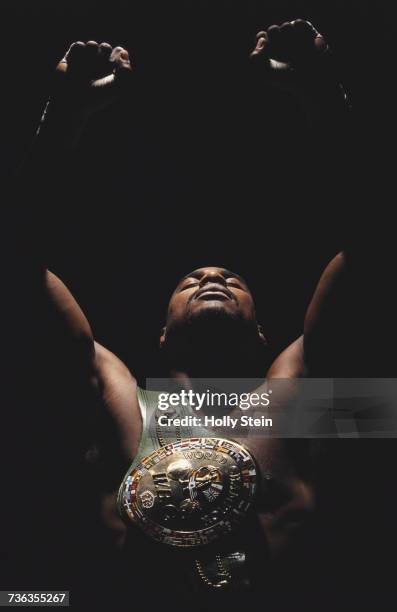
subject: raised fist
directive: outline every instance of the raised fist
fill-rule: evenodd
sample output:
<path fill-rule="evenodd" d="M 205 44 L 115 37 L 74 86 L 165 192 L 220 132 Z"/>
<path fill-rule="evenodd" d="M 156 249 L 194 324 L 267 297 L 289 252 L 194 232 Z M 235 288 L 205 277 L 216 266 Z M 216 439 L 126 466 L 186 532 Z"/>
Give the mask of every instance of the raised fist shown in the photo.
<path fill-rule="evenodd" d="M 283 23 L 281 26 L 273 25 L 266 30 L 258 32 L 256 46 L 251 54 L 251 58 L 258 59 L 262 58 L 273 72 L 284 72 L 293 69 L 310 69 L 310 66 L 316 63 L 322 56 L 326 54 L 329 48 L 324 38 L 314 27 L 310 22 L 299 19 L 297 20 Z"/>
<path fill-rule="evenodd" d="M 93 40 L 86 43 L 74 42 L 69 48 L 64 57 L 59 63 L 56 70 L 56 84 L 52 102 L 57 109 L 89 115 L 95 111 L 103 109 L 120 97 L 129 86 L 132 74 L 132 69 L 128 51 L 119 46 L 113 48 L 110 44 L 103 42 L 99 44 Z"/>

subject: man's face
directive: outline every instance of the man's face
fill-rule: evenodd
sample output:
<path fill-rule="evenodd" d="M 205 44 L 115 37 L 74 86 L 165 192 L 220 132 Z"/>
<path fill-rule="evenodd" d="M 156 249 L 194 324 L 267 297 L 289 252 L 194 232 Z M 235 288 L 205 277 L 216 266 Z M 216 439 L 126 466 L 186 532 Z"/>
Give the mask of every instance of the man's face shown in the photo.
<path fill-rule="evenodd" d="M 173 294 L 169 303 L 165 334 L 172 328 L 181 327 L 196 319 L 204 320 L 207 316 L 210 319 L 212 315 L 235 319 L 256 325 L 255 307 L 251 293 L 246 283 L 240 276 L 225 269 L 217 267 L 206 267 L 195 270 L 180 281 Z"/>

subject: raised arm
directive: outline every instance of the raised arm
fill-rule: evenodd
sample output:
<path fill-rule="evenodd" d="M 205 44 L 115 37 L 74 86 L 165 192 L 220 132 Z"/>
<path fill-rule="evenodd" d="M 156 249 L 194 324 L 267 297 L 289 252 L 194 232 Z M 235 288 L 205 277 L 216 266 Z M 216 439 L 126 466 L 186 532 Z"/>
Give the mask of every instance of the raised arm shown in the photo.
<path fill-rule="evenodd" d="M 76 387 L 77 406 L 85 403 L 80 389 L 94 389 L 101 394 L 101 400 L 108 393 L 107 376 L 103 369 L 111 360 L 99 359 L 90 323 L 71 292 L 59 278 L 48 270 L 53 256 L 48 245 L 57 240 L 57 218 L 58 194 L 62 193 L 65 182 L 70 180 L 67 165 L 91 116 L 111 104 L 127 91 L 131 84 L 132 70 L 128 54 L 125 49 L 91 41 L 73 43 L 56 69 L 53 91 L 40 123 L 32 150 L 19 172 L 14 190 L 17 210 L 16 221 L 12 229 L 14 256 L 7 258 L 6 275 L 3 284 L 7 291 L 7 298 L 2 305 L 2 316 L 8 323 L 5 341 L 10 371 L 14 372 L 26 364 L 45 396 L 47 388 L 55 384 L 60 412 L 64 396 Z M 125 367 L 123 379 L 132 379 Z M 59 211 L 63 216 L 69 211 Z M 47 380 L 42 379 L 45 371 Z"/>
<path fill-rule="evenodd" d="M 82 459 L 84 452 L 98 479 L 96 495 L 99 489 L 113 492 L 136 451 L 142 430 L 134 377 L 117 357 L 94 341 L 92 329 L 87 318 L 68 287 L 50 270 L 52 254 L 46 245 L 57 238 L 57 194 L 62 193 L 65 181 L 69 181 L 68 163 L 91 116 L 105 108 L 127 92 L 134 77 L 127 51 L 120 47 L 113 48 L 107 44 L 77 42 L 72 45 L 57 67 L 53 92 L 42 117 L 33 147 L 18 176 L 18 207 L 23 213 L 15 229 L 19 235 L 15 250 L 18 258 L 10 258 L 10 299 L 4 300 L 6 310 L 5 317 L 9 331 L 9 358 L 7 364 L 11 375 L 23 380 L 25 371 L 34 383 L 33 389 L 28 384 L 12 391 L 16 412 L 28 404 L 34 410 L 36 427 L 42 434 L 41 452 L 54 457 L 59 453 L 65 455 L 65 478 L 70 478 L 70 456 L 80 468 L 74 476 L 78 483 L 83 478 Z M 48 489 L 56 482 L 50 473 Z"/>

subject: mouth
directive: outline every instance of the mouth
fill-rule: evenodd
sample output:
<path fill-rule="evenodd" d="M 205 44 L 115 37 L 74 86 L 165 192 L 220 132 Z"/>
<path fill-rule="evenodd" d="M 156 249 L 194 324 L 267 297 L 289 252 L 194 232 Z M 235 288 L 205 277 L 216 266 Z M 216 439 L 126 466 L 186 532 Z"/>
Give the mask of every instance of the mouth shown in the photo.
<path fill-rule="evenodd" d="M 194 300 L 201 300 L 205 301 L 216 300 L 222 301 L 231 300 L 235 300 L 235 298 L 231 291 L 224 287 L 219 285 L 211 285 L 202 288 L 195 293 L 193 297 Z"/>

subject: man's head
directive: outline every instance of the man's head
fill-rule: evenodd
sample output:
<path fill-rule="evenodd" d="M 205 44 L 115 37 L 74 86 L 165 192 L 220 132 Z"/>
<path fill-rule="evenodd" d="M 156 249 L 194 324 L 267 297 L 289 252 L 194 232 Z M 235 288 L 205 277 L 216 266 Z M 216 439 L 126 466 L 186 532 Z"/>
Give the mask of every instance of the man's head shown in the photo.
<path fill-rule="evenodd" d="M 244 279 L 239 275 L 221 267 L 208 266 L 195 270 L 181 279 L 171 297 L 168 308 L 166 324 L 160 339 L 160 346 L 172 353 L 186 353 L 186 351 L 197 351 L 201 353 L 201 358 L 208 358 L 208 354 L 217 354 L 233 349 L 243 354 L 248 346 L 254 350 L 259 346 L 264 346 L 266 342 L 256 318 L 255 307 L 252 295 Z"/>

